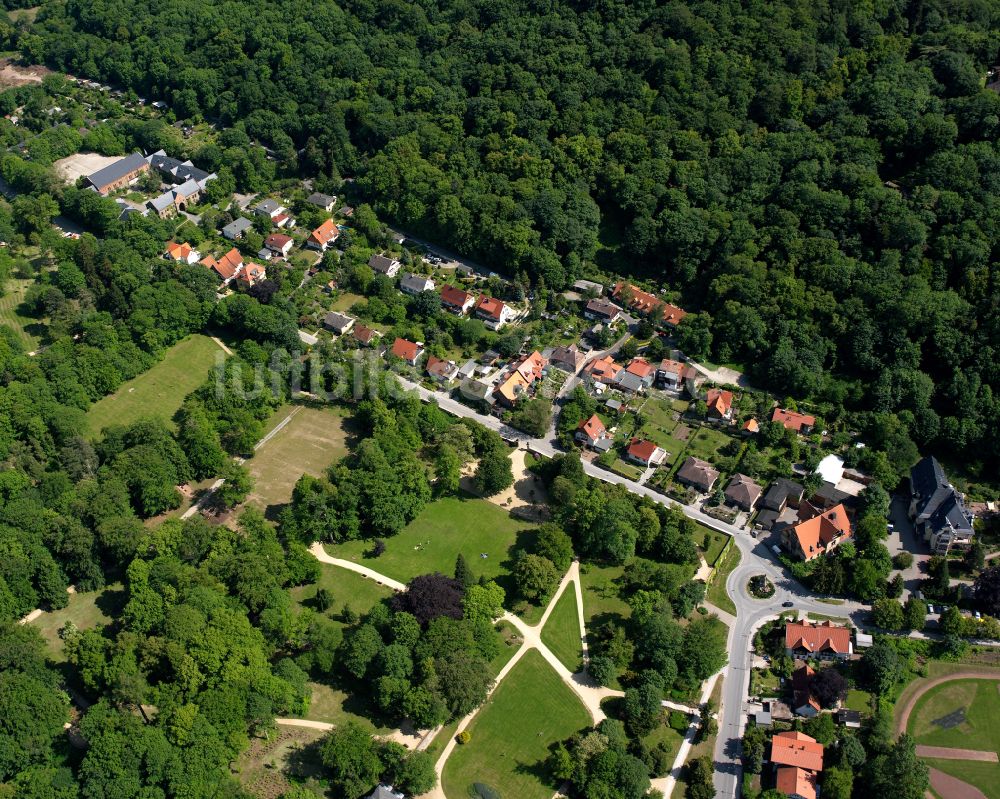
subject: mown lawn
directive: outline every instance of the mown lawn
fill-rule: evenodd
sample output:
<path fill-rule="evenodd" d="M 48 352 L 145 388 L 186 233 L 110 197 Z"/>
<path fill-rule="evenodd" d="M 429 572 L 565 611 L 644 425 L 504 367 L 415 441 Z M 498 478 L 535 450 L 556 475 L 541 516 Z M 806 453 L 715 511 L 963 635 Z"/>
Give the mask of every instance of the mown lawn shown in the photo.
<path fill-rule="evenodd" d="M 531 650 L 519 661 L 469 726 L 471 741 L 454 749 L 445 766 L 442 783 L 445 794 L 456 799 L 468 796 L 470 787 L 477 782 L 491 786 L 503 796 L 521 799 L 550 799 L 557 786 L 544 768 L 550 745 L 592 724 L 589 714 L 569 687 L 565 685 L 537 651 Z"/>
<path fill-rule="evenodd" d="M 1000 724 L 996 723 L 1000 715 L 1000 683 L 994 680 L 965 679 L 948 682 L 934 687 L 919 699 L 910 716 L 908 730 L 918 743 L 926 745 L 1000 751 Z M 933 722 L 959 710 L 965 710 L 965 721 L 947 730 Z"/>
<path fill-rule="evenodd" d="M 545 624 L 541 636 L 542 640 L 563 664 L 572 672 L 577 672 L 581 666 L 582 650 L 576 598 L 571 584 L 564 591 Z"/>
<path fill-rule="evenodd" d="M 392 595 L 392 590 L 352 571 L 331 564 L 321 564 L 320 579 L 315 583 L 290 589 L 292 599 L 300 605 L 309 606 L 320 588 L 325 588 L 332 593 L 334 600 L 333 609 L 339 614 L 345 605 L 349 605 L 351 609 L 360 615 L 364 615 L 376 604 Z"/>
<path fill-rule="evenodd" d="M 469 497 L 446 497 L 428 504 L 420 514 L 396 536 L 385 539 L 386 551 L 378 558 L 368 557 L 373 545 L 370 541 L 355 541 L 324 547 L 332 556 L 361 563 L 402 583 L 418 575 L 436 572 L 452 576 L 458 554 L 462 553 L 476 578 L 496 579 L 513 596 L 509 575 L 512 553 L 519 548 L 529 548 L 531 524 L 512 518 L 509 512 L 485 500 Z"/>
<path fill-rule="evenodd" d="M 706 563 L 711 566 L 715 564 L 723 550 L 729 538 L 726 534 L 711 529 L 699 524 L 695 537 L 695 542 L 702 550 Z"/>
<path fill-rule="evenodd" d="M 707 600 L 715 606 L 736 616 L 736 608 L 726 591 L 726 581 L 730 573 L 739 565 L 741 557 L 739 548 L 732 544 L 717 565 L 707 588 Z"/>
<path fill-rule="evenodd" d="M 610 620 L 619 625 L 630 616 L 631 610 L 627 603 L 620 597 L 618 587 L 614 582 L 623 575 L 623 567 L 617 566 L 604 567 L 586 563 L 581 569 L 581 585 L 583 597 L 583 610 L 586 627 L 589 633 Z"/>
<path fill-rule="evenodd" d="M 347 440 L 350 434 L 350 423 L 345 410 L 337 406 L 310 407 L 285 405 L 279 408 L 268 423 L 268 433 L 291 414 L 291 420 L 258 450 L 246 465 L 255 481 L 255 486 L 247 501 L 264 509 L 281 506 L 290 501 L 295 484 L 303 474 L 319 476 L 332 464 L 348 453 Z"/>
<path fill-rule="evenodd" d="M 115 615 L 123 608 L 126 597 L 122 585 L 117 582 L 99 591 L 70 594 L 68 604 L 65 608 L 43 613 L 31 623 L 42 635 L 46 643 L 50 659 L 58 663 L 64 661 L 63 643 L 58 634 L 60 629 L 68 622 L 72 622 L 81 631 L 103 627 L 110 623 Z"/>
<path fill-rule="evenodd" d="M 26 351 L 35 351 L 46 331 L 46 326 L 44 321 L 22 314 L 20 309 L 27 291 L 34 283 L 34 279 L 21 279 L 12 277 L 5 282 L 3 294 L 0 298 L 0 324 L 10 327 L 24 346 Z"/>
<path fill-rule="evenodd" d="M 354 305 L 360 301 L 365 301 L 364 297 L 359 295 L 346 292 L 341 294 L 330 304 L 329 309 L 337 312 L 346 313 Z"/>
<path fill-rule="evenodd" d="M 87 427 L 92 436 L 96 436 L 106 427 L 119 424 L 127 425 L 145 416 L 158 417 L 169 422 L 187 396 L 205 381 L 211 368 L 224 353 L 212 339 L 195 333 L 173 346 L 160 362 L 144 373 L 125 383 L 114 393 L 94 404 L 86 414 Z"/>
<path fill-rule="evenodd" d="M 685 455 L 698 457 L 704 460 L 713 461 L 721 449 L 732 440 L 730 436 L 718 430 L 706 426 L 699 428 L 695 436 L 689 441 L 689 445 Z"/>

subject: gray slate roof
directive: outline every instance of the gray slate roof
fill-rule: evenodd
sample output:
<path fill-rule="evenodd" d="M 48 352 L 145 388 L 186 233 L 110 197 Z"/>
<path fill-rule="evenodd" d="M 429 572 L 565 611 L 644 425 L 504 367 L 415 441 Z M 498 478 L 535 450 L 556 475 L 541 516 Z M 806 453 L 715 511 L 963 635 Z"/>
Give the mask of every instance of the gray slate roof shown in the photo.
<path fill-rule="evenodd" d="M 426 289 L 426 283 L 428 279 L 426 276 L 408 273 L 401 278 L 400 283 L 400 288 L 405 291 L 413 293 L 420 293 Z M 432 287 L 433 289 L 433 281 L 430 281 Z"/>
<path fill-rule="evenodd" d="M 958 531 L 972 531 L 972 525 L 961 497 L 949 482 L 941 465 L 933 456 L 926 456 L 911 469 L 911 489 L 916 499 L 916 514 L 918 518 L 926 518 L 926 524 L 935 532 L 949 526 Z"/>
<path fill-rule="evenodd" d="M 307 202 L 315 206 L 326 208 L 336 202 L 336 196 L 316 192 L 312 194 L 307 198 Z"/>
<path fill-rule="evenodd" d="M 374 271 L 382 273 L 387 273 L 395 262 L 391 259 L 383 255 L 378 254 L 372 256 L 369 261 L 369 265 Z"/>
<path fill-rule="evenodd" d="M 252 221 L 244 217 L 240 217 L 235 220 L 224 227 L 222 231 L 225 236 L 240 235 L 253 226 Z"/>
<path fill-rule="evenodd" d="M 91 174 L 87 179 L 96 187 L 101 187 L 109 184 L 142 167 L 146 160 L 140 152 L 135 152 Z"/>
<path fill-rule="evenodd" d="M 791 480 L 780 478 L 773 483 L 769 488 L 764 497 L 763 504 L 765 508 L 776 511 L 780 510 L 789 498 L 793 496 L 796 501 L 800 499 L 804 490 L 802 485 Z"/>
<path fill-rule="evenodd" d="M 148 201 L 148 205 L 154 208 L 157 212 L 161 212 L 174 204 L 174 199 L 172 191 L 167 191 L 159 196 Z"/>
<path fill-rule="evenodd" d="M 151 166 L 163 174 L 171 177 L 174 183 L 183 183 L 191 179 L 202 186 L 209 179 L 216 176 L 212 173 L 207 172 L 193 165 L 192 161 L 181 161 L 167 155 L 161 150 L 152 154 L 146 159 Z"/>

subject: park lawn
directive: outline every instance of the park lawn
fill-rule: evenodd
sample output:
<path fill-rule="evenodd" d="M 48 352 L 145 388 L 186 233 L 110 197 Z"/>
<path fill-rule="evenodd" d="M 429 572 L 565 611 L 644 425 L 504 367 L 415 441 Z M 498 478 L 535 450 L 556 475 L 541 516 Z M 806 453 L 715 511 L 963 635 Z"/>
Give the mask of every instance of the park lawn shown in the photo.
<path fill-rule="evenodd" d="M 959 779 L 976 787 L 983 792 L 988 799 L 1000 799 L 1000 764 L 987 762 L 956 760 L 947 760 L 931 758 L 920 758 L 926 761 L 929 766 Z"/>
<path fill-rule="evenodd" d="M 120 613 L 127 599 L 121 583 L 115 583 L 99 591 L 70 594 L 68 604 L 65 608 L 43 613 L 30 623 L 40 632 L 46 643 L 49 658 L 55 662 L 61 662 L 65 660 L 62 641 L 59 636 L 59 631 L 67 622 L 71 622 L 82 631 L 104 627 L 113 621 L 113 617 Z"/>
<path fill-rule="evenodd" d="M 332 464 L 348 453 L 347 440 L 350 434 L 350 426 L 346 410 L 338 406 L 309 407 L 284 405 L 275 412 L 268 424 L 269 433 L 291 415 L 290 421 L 256 451 L 254 457 L 245 463 L 254 479 L 255 487 L 246 500 L 262 509 L 279 508 L 290 501 L 295 484 L 304 473 L 317 478 Z"/>
<path fill-rule="evenodd" d="M 27 352 L 36 351 L 47 330 L 47 326 L 44 321 L 21 313 L 21 309 L 27 290 L 35 283 L 34 279 L 23 279 L 10 277 L 3 286 L 4 291 L 0 299 L 0 324 L 11 327 Z"/>
<path fill-rule="evenodd" d="M 325 588 L 333 594 L 334 603 L 330 611 L 339 614 L 345 605 L 349 605 L 351 609 L 360 615 L 365 615 L 374 605 L 394 594 L 391 589 L 348 569 L 329 564 L 320 564 L 320 576 L 316 583 L 291 588 L 290 593 L 293 601 L 302 606 L 309 606 L 320 588 Z"/>
<path fill-rule="evenodd" d="M 502 796 L 523 799 L 550 799 L 557 787 L 543 766 L 551 745 L 593 724 L 590 715 L 569 687 L 565 685 L 537 651 L 531 650 L 513 668 L 469 726 L 471 741 L 455 748 L 445 765 L 442 786 L 446 795 L 455 799 L 466 796 L 474 782 L 484 783 L 499 791 Z"/>
<path fill-rule="evenodd" d="M 582 649 L 576 598 L 575 593 L 570 584 L 560 597 L 542 630 L 541 639 L 564 665 L 572 672 L 576 672 L 580 669 L 582 657 Z"/>
<path fill-rule="evenodd" d="M 915 739 L 917 743 L 926 745 L 1000 751 L 1000 726 L 996 723 L 1000 715 L 1000 691 L 996 680 L 963 679 L 944 683 L 931 689 L 919 699 L 910 716 L 908 731 Z M 964 722 L 949 729 L 943 729 L 933 722 L 963 708 L 967 717 Z"/>
<path fill-rule="evenodd" d="M 660 723 L 652 732 L 642 737 L 642 742 L 647 748 L 651 749 L 662 742 L 667 744 L 672 755 L 676 756 L 676 754 L 685 735 L 671 727 L 667 722 L 667 715 L 670 711 L 665 711 L 663 720 Z M 660 774 L 650 775 L 655 779 L 666 775 Z"/>
<path fill-rule="evenodd" d="M 714 566 L 726 545 L 730 537 L 725 534 L 702 525 L 698 523 L 698 528 L 695 534 L 695 539 L 696 543 L 702 550 L 706 563 L 711 566 Z"/>
<path fill-rule="evenodd" d="M 376 725 L 371 719 L 378 716 L 367 704 L 367 698 L 361 693 L 349 693 L 335 686 L 310 680 L 308 684 L 312 691 L 312 696 L 306 717 L 310 720 L 324 722 L 339 725 L 352 720 L 372 734 L 382 734 L 391 732 L 392 727 Z"/>
<path fill-rule="evenodd" d="M 617 624 L 621 624 L 630 616 L 631 610 L 627 603 L 620 597 L 619 588 L 616 582 L 623 574 L 623 566 L 609 566 L 603 567 L 592 563 L 582 566 L 580 575 L 583 600 L 583 610 L 585 622 L 588 633 L 593 633 L 595 629 L 608 621 L 613 621 Z"/>
<path fill-rule="evenodd" d="M 713 461 L 721 449 L 732 440 L 729 435 L 710 427 L 704 426 L 699 428 L 696 435 L 690 439 L 686 455 L 692 455 L 704 460 Z"/>
<path fill-rule="evenodd" d="M 90 435 L 97 436 L 106 427 L 113 425 L 127 425 L 143 417 L 157 417 L 169 423 L 187 396 L 205 382 L 211 368 L 225 353 L 210 337 L 194 333 L 170 348 L 161 361 L 142 374 L 123 384 L 117 391 L 94 404 L 85 416 Z"/>
<path fill-rule="evenodd" d="M 327 552 L 332 556 L 360 563 L 400 582 L 406 582 L 418 575 L 436 572 L 452 576 L 458 554 L 462 553 L 476 578 L 497 579 L 511 597 L 514 593 L 509 578 L 510 560 L 515 549 L 529 549 L 531 525 L 512 517 L 509 512 L 485 500 L 466 496 L 442 498 L 428 504 L 414 520 L 396 535 L 385 539 L 386 550 L 379 558 L 368 557 L 372 545 L 370 541 L 354 541 L 325 546 Z"/>
<path fill-rule="evenodd" d="M 726 591 L 726 582 L 730 573 L 739 565 L 741 558 L 740 549 L 732 544 L 727 550 L 725 554 L 716 566 L 708 585 L 706 597 L 708 601 L 717 607 L 736 616 L 736 607 Z"/>

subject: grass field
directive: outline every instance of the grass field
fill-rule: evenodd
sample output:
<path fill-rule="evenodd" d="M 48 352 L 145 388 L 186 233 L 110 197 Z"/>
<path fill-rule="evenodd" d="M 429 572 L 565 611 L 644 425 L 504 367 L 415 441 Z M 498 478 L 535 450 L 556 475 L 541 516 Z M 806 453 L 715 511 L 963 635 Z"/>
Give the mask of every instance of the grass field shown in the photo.
<path fill-rule="evenodd" d="M 711 461 L 725 445 L 732 441 L 731 437 L 722 432 L 706 426 L 700 428 L 690 441 L 685 456 L 692 456 Z"/>
<path fill-rule="evenodd" d="M 871 695 L 869 692 L 853 688 L 849 690 L 844 706 L 848 709 L 855 710 L 867 715 L 871 713 Z"/>
<path fill-rule="evenodd" d="M 627 603 L 620 597 L 618 587 L 614 582 L 623 575 L 623 567 L 617 566 L 602 567 L 588 563 L 581 571 L 581 584 L 583 599 L 585 624 L 589 633 L 608 621 L 622 622 L 630 616 L 631 610 Z"/>
<path fill-rule="evenodd" d="M 715 606 L 736 616 L 736 608 L 726 591 L 726 581 L 730 573 L 739 565 L 741 557 L 739 547 L 731 545 L 716 567 L 707 589 L 707 600 Z"/>
<path fill-rule="evenodd" d="M 637 481 L 642 477 L 644 470 L 619 458 L 612 465 L 612 471 L 622 476 L 632 480 Z"/>
<path fill-rule="evenodd" d="M 576 599 L 572 586 L 568 586 L 560 598 L 546 622 L 541 635 L 542 640 L 563 664 L 572 672 L 578 671 L 581 665 L 582 653 Z"/>
<path fill-rule="evenodd" d="M 587 727 L 592 723 L 588 712 L 537 651 L 532 650 L 514 667 L 470 725 L 471 742 L 454 749 L 445 766 L 442 787 L 451 799 L 466 797 L 470 786 L 477 781 L 498 790 L 502 796 L 520 799 L 550 799 L 556 787 L 542 765 L 551 744 Z"/>
<path fill-rule="evenodd" d="M 730 537 L 725 534 L 699 524 L 697 532 L 695 534 L 695 542 L 703 551 L 703 555 L 707 563 L 711 566 L 714 566 Z"/>
<path fill-rule="evenodd" d="M 204 335 L 194 334 L 173 346 L 160 362 L 144 373 L 122 385 L 115 393 L 104 398 L 92 406 L 86 415 L 89 432 L 93 435 L 99 434 L 104 428 L 114 424 L 129 424 L 142 417 L 153 416 L 169 421 L 188 395 L 205 381 L 210 369 L 224 353 L 212 339 Z"/>
<path fill-rule="evenodd" d="M 364 541 L 355 541 L 337 545 L 326 545 L 326 550 L 333 556 L 361 563 L 403 583 L 417 575 L 437 572 L 453 575 L 457 554 L 462 553 L 476 577 L 496 578 L 512 596 L 508 579 L 512 550 L 521 547 L 528 548 L 527 532 L 531 526 L 510 516 L 507 511 L 487 501 L 469 497 L 448 497 L 431 502 L 401 533 L 386 540 L 386 551 L 378 558 L 366 557 L 372 543 Z M 480 557 L 484 552 L 488 557 Z"/>
<path fill-rule="evenodd" d="M 918 744 L 977 749 L 1000 752 L 1000 726 L 996 723 L 1000 715 L 1000 688 L 996 681 L 967 679 L 944 683 L 931 689 L 919 699 L 910 716 L 908 730 Z M 932 722 L 963 708 L 967 717 L 964 722 L 949 729 L 943 729 Z"/>
<path fill-rule="evenodd" d="M 42 635 L 46 642 L 50 659 L 58 663 L 64 661 L 63 644 L 57 632 L 68 622 L 72 622 L 81 630 L 95 629 L 109 624 L 114 616 L 120 612 L 125 602 L 125 593 L 121 584 L 117 582 L 100 591 L 70 594 L 67 607 L 57 610 L 43 613 L 31 623 Z"/>
<path fill-rule="evenodd" d="M 334 598 L 334 607 L 338 613 L 345 604 L 360 615 L 364 615 L 378 602 L 389 597 L 393 593 L 390 589 L 347 569 L 328 564 L 321 564 L 321 574 L 317 583 L 292 588 L 290 592 L 293 600 L 301 605 L 308 605 L 320 588 L 325 588 L 331 592 Z"/>
<path fill-rule="evenodd" d="M 945 760 L 929 758 L 922 758 L 929 766 L 977 787 L 990 799 L 1000 799 L 1000 764 L 984 762 L 956 760 Z"/>
<path fill-rule="evenodd" d="M 19 309 L 24 300 L 25 293 L 34 283 L 34 279 L 20 279 L 11 277 L 5 282 L 3 296 L 0 296 L 0 324 L 7 325 L 15 332 L 27 351 L 35 351 L 46 331 L 46 326 L 44 322 L 35 318 L 21 314 Z"/>
<path fill-rule="evenodd" d="M 325 406 L 318 408 L 285 405 L 276 411 L 269 423 L 268 430 L 272 430 L 291 414 L 291 420 L 272 438 L 259 449 L 246 465 L 255 480 L 255 489 L 246 500 L 265 509 L 279 507 L 290 501 L 296 481 L 304 474 L 320 476 L 327 467 L 344 456 L 348 450 L 349 423 L 344 409 L 334 406 Z"/>
<path fill-rule="evenodd" d="M 360 295 L 344 292 L 329 306 L 329 310 L 345 313 L 354 305 L 360 301 L 365 301 L 364 297 Z"/>

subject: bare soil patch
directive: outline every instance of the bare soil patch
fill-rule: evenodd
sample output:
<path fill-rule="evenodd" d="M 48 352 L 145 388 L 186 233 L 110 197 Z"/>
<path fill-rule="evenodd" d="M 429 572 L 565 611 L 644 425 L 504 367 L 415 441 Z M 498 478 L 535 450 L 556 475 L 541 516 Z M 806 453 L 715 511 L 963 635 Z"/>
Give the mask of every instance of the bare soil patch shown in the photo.
<path fill-rule="evenodd" d="M 10 88 L 32 83 L 40 84 L 44 76 L 52 73 L 49 69 L 41 65 L 23 66 L 15 64 L 11 58 L 0 59 L 0 89 Z"/>
<path fill-rule="evenodd" d="M 917 756 L 953 760 L 967 760 L 996 763 L 1000 761 L 996 752 L 972 749 L 968 749 L 922 745 L 916 745 L 916 752 Z"/>
<path fill-rule="evenodd" d="M 57 173 L 68 184 L 73 184 L 80 177 L 89 175 L 121 159 L 116 156 L 106 156 L 91 152 L 80 152 L 56 161 L 53 165 Z"/>
<path fill-rule="evenodd" d="M 988 799 L 983 792 L 971 785 L 931 767 L 929 775 L 932 789 L 943 799 Z"/>
<path fill-rule="evenodd" d="M 291 787 L 288 777 L 293 776 L 308 778 L 320 776 L 321 770 L 318 763 L 311 763 L 310 747 L 326 735 L 325 731 L 299 727 L 279 727 L 267 740 L 254 738 L 238 760 L 239 778 L 245 789 L 260 799 L 276 799 Z"/>

